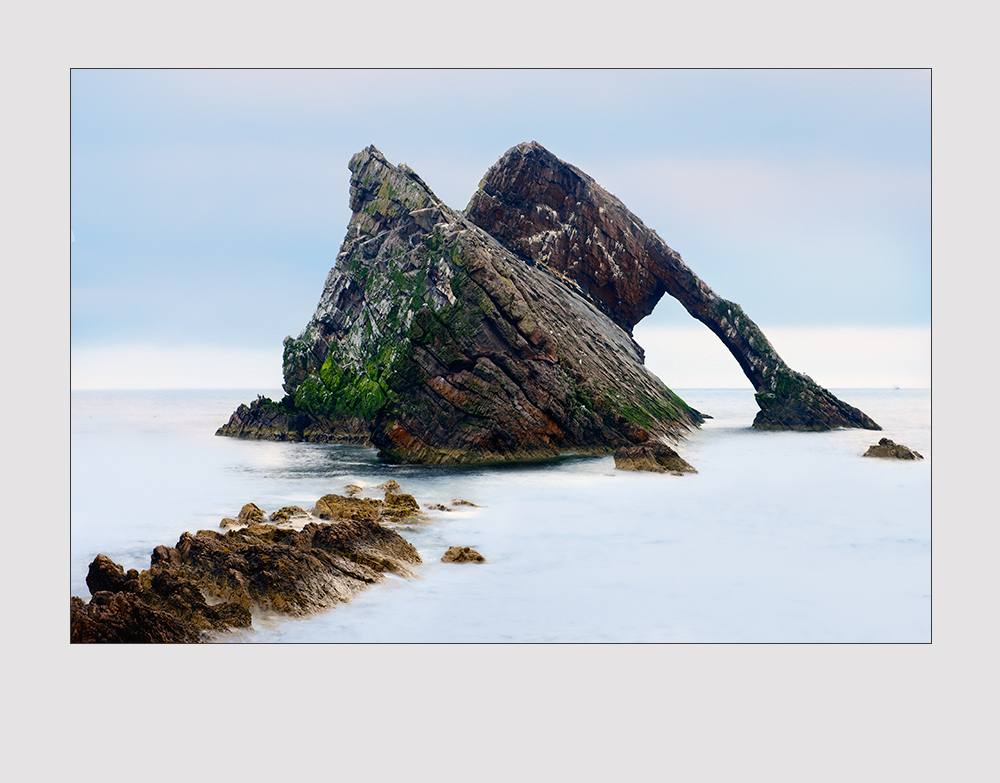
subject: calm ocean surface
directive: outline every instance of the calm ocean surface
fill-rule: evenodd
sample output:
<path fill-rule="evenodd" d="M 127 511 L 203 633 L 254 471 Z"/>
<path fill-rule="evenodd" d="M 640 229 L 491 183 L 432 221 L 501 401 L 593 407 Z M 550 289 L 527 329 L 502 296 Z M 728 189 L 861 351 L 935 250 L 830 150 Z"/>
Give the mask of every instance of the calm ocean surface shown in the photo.
<path fill-rule="evenodd" d="M 158 544 L 174 545 L 182 532 L 216 528 L 249 501 L 270 512 L 286 504 L 311 508 L 318 498 L 356 482 L 381 498 L 374 486 L 392 477 L 423 506 L 463 497 L 483 507 L 430 513 L 426 524 L 398 529 L 422 554 L 419 580 L 392 579 L 319 616 L 297 621 L 255 615 L 254 630 L 223 637 L 236 642 L 929 642 L 931 638 L 931 402 L 930 390 L 833 390 L 841 399 L 863 410 L 883 426 L 883 433 L 853 430 L 818 433 L 759 432 L 749 428 L 757 409 L 751 390 L 678 389 L 681 398 L 713 418 L 677 448 L 700 473 L 681 477 L 615 471 L 612 457 L 567 458 L 543 464 L 485 468 L 450 468 L 382 465 L 373 450 L 356 447 L 243 441 L 213 436 L 240 402 L 250 402 L 259 391 L 76 391 L 72 393 L 71 594 L 90 599 L 85 580 L 89 563 L 101 552 L 127 568 L 148 569 L 151 550 Z M 921 463 L 863 459 L 861 454 L 883 436 L 923 453 Z M 439 557 L 451 545 L 473 546 L 490 561 L 484 565 L 444 565 Z M 259 392 L 279 400 L 280 390 Z"/>

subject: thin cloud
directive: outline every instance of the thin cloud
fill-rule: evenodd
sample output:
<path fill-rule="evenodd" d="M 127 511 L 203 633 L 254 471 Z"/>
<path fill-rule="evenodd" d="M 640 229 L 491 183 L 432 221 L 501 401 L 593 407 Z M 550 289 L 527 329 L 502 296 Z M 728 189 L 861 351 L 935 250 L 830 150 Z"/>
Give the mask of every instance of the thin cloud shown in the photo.
<path fill-rule="evenodd" d="M 231 348 L 208 345 L 174 347 L 146 344 L 121 344 L 74 347 L 71 354 L 71 388 L 75 390 L 102 389 L 176 389 L 235 388 L 280 389 L 282 383 L 281 372 L 282 346 L 271 349 Z"/>
<path fill-rule="evenodd" d="M 931 329 L 918 327 L 817 327 L 795 328 L 761 327 L 778 353 L 792 369 L 805 373 L 826 388 L 929 388 L 931 384 Z M 700 325 L 662 327 L 641 323 L 634 328 L 635 339 L 645 348 L 647 366 L 669 386 L 679 388 L 752 388 L 735 360 L 714 334 Z"/>

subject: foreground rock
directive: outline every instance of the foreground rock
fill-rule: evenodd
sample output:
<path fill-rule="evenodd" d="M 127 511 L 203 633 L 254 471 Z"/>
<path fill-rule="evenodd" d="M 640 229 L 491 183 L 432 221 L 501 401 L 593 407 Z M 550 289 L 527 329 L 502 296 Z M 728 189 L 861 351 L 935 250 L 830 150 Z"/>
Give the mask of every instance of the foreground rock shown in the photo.
<path fill-rule="evenodd" d="M 482 563 L 486 562 L 486 558 L 476 551 L 468 547 L 461 547 L 453 546 L 448 549 L 441 558 L 441 562 L 446 563 Z"/>
<path fill-rule="evenodd" d="M 103 555 L 98 555 L 90 566 L 87 582 L 93 596 L 89 604 L 75 596 L 71 598 L 71 643 L 144 643 L 199 642 L 204 631 L 218 631 L 249 627 L 252 623 L 249 609 L 235 602 L 208 605 L 199 586 L 168 565 L 140 573 L 133 569 L 126 575 L 123 568 Z"/>
<path fill-rule="evenodd" d="M 719 297 L 684 264 L 680 257 L 621 203 L 586 174 L 561 160 L 534 141 L 513 147 L 485 175 L 467 210 L 469 219 L 523 257 L 544 264 L 577 285 L 607 314 L 627 332 L 652 311 L 665 292 L 677 299 L 689 313 L 713 331 L 732 354 L 753 385 L 760 410 L 752 426 L 762 429 L 825 430 L 837 427 L 881 428 L 864 413 L 836 398 L 805 375 L 789 369 L 763 334 L 738 305 Z"/>
<path fill-rule="evenodd" d="M 882 438 L 877 445 L 870 446 L 863 456 L 868 457 L 872 457 L 907 460 L 916 460 L 923 459 L 922 455 L 915 451 L 904 445 L 898 444 L 887 438 Z"/>
<path fill-rule="evenodd" d="M 230 532 L 203 531 L 182 534 L 175 547 L 159 546 L 153 551 L 149 570 L 128 572 L 101 554 L 91 564 L 86 583 L 92 594 L 90 604 L 75 596 L 71 600 L 71 642 L 202 642 L 205 632 L 251 627 L 251 608 L 301 616 L 323 611 L 384 580 L 387 573 L 412 578 L 412 567 L 422 562 L 415 548 L 398 534 L 381 525 L 375 518 L 330 515 L 336 521 L 307 523 L 300 531 L 268 524 L 253 524 Z M 318 504 L 331 511 L 333 504 L 324 498 Z"/>
<path fill-rule="evenodd" d="M 445 204 L 406 165 L 393 166 L 372 146 L 350 160 L 352 221 L 313 318 L 298 338 L 286 338 L 283 363 L 285 397 L 280 403 L 264 399 L 238 409 L 217 434 L 251 438 L 319 440 L 368 439 L 388 460 L 423 463 L 482 463 L 548 458 L 563 452 L 610 453 L 620 447 L 667 438 L 676 440 L 703 419 L 643 366 L 642 351 L 625 328 L 603 310 L 600 302 L 561 272 L 527 259 Z"/>
<path fill-rule="evenodd" d="M 615 465 L 617 469 L 629 471 L 648 471 L 662 473 L 668 473 L 679 476 L 685 473 L 697 473 L 696 469 L 679 456 L 675 451 L 665 444 L 659 443 L 651 443 L 622 448 L 614 453 Z"/>

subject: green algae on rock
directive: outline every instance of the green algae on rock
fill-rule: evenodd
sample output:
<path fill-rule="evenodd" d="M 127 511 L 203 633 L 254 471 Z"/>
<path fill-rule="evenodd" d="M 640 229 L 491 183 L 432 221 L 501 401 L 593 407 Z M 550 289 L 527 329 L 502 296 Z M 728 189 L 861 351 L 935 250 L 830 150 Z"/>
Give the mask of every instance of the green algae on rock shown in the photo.
<path fill-rule="evenodd" d="M 642 351 L 629 332 L 602 311 L 594 299 L 568 278 L 511 250 L 460 213 L 444 205 L 406 165 L 395 167 L 372 145 L 350 160 L 352 221 L 313 317 L 298 338 L 286 338 L 283 363 L 285 399 L 280 403 L 258 400 L 257 411 L 243 405 L 216 434 L 278 440 L 285 424 L 287 440 L 336 441 L 345 432 L 360 443 L 362 435 L 388 460 L 421 463 L 485 463 L 548 458 L 565 452 L 610 453 L 625 445 L 679 438 L 703 418 L 643 366 Z"/>

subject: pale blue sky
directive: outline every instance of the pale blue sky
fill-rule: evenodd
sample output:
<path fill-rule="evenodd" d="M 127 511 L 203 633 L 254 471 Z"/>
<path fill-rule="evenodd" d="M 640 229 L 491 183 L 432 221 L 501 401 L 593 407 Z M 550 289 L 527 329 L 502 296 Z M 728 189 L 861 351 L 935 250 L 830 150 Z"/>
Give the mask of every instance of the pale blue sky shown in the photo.
<path fill-rule="evenodd" d="M 90 385 L 122 356 L 157 350 L 170 353 L 181 377 L 186 369 L 180 355 L 231 356 L 235 365 L 260 362 L 262 376 L 280 382 L 281 340 L 299 333 L 313 311 L 349 221 L 347 161 L 372 142 L 394 163 L 407 162 L 449 206 L 464 209 L 482 175 L 509 147 L 533 139 L 594 177 L 651 227 L 719 294 L 740 304 L 763 329 L 871 329 L 873 334 L 930 333 L 931 75 L 921 70 L 599 70 L 377 71 L 74 70 L 72 74 L 72 339 L 75 385 Z M 694 324 L 678 305 L 666 299 L 642 325 L 649 334 Z M 149 371 L 133 385 L 156 384 Z"/>

